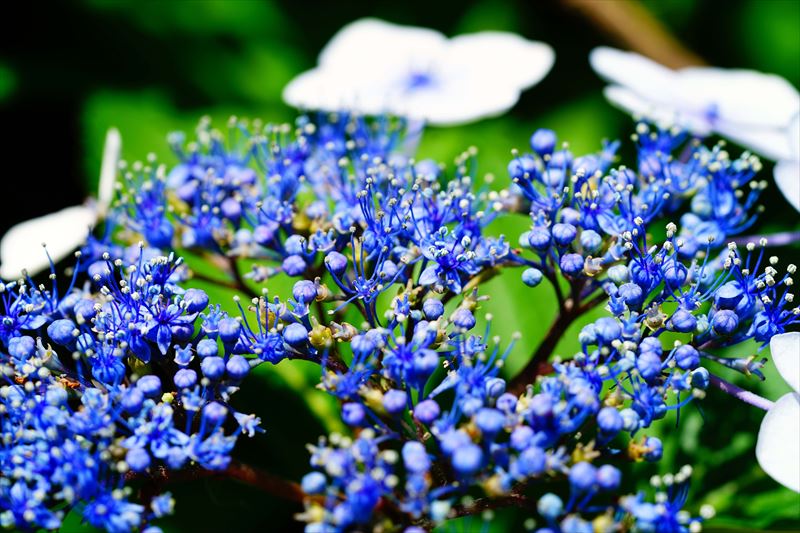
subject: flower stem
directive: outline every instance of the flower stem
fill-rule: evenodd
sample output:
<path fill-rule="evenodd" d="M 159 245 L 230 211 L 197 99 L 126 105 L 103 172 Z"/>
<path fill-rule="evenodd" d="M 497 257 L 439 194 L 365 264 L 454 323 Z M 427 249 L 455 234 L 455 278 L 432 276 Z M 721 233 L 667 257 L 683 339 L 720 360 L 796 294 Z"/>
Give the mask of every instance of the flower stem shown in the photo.
<path fill-rule="evenodd" d="M 772 408 L 775 403 L 749 391 L 744 390 L 733 384 L 719 377 L 712 374 L 710 378 L 711 383 L 721 390 L 742 401 L 751 405 L 767 411 Z"/>

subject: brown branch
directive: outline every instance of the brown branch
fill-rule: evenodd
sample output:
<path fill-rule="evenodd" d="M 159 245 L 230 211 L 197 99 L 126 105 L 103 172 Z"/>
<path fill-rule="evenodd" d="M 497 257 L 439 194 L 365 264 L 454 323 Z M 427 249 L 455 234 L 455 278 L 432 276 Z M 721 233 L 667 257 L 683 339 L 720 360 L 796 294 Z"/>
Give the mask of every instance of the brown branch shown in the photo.
<path fill-rule="evenodd" d="M 163 467 L 159 467 L 147 474 L 140 474 L 129 472 L 126 476 L 126 480 L 144 480 L 147 485 L 162 487 L 170 483 L 220 478 L 234 479 L 249 485 L 273 496 L 289 501 L 301 503 L 308 498 L 297 483 L 284 479 L 252 466 L 233 460 L 226 469 L 217 471 L 204 469 L 198 466 L 193 466 L 182 470 L 170 471 Z"/>
<path fill-rule="evenodd" d="M 537 376 L 552 373 L 553 367 L 548 361 L 553 351 L 569 326 L 578 318 L 604 301 L 607 297 L 605 293 L 601 293 L 590 299 L 578 305 L 575 303 L 582 289 L 583 288 L 573 285 L 572 296 L 561 305 L 559 313 L 541 342 L 526 365 L 508 384 L 508 391 L 516 395 L 523 394 L 528 384 L 532 384 Z"/>
<path fill-rule="evenodd" d="M 703 60 L 674 37 L 666 27 L 648 11 L 646 7 L 636 0 L 560 0 L 566 8 L 577 12 L 606 33 L 620 45 L 642 54 L 670 68 L 679 68 L 706 64 Z"/>

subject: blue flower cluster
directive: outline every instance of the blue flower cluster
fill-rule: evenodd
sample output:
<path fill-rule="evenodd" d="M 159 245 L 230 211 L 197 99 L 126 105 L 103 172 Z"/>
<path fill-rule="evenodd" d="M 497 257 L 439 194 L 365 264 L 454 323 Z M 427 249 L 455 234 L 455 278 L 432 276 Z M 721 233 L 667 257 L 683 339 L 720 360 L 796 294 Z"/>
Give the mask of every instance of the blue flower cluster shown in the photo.
<path fill-rule="evenodd" d="M 163 467 L 174 471 L 191 465 L 210 470 L 225 470 L 239 434 L 257 432 L 259 420 L 230 408 L 229 399 L 251 368 L 251 362 L 235 353 L 231 339 L 238 336 L 240 323 L 218 312 L 202 313 L 208 306 L 208 297 L 202 290 L 180 288 L 188 270 L 172 256 L 162 256 L 152 249 L 134 246 L 113 262 L 108 254 L 88 266 L 90 280 L 81 289 L 73 284 L 61 295 L 55 282 L 50 289 L 23 280 L 2 285 L 2 368 L 7 381 L 0 389 L 0 418 L 3 444 L 0 448 L 0 521 L 7 527 L 58 529 L 66 509 L 78 509 L 89 524 L 112 531 L 132 531 L 172 510 L 169 492 L 153 497 L 148 507 L 133 501 L 124 481 Z"/>
<path fill-rule="evenodd" d="M 236 411 L 229 400 L 256 365 L 300 359 L 320 364 L 320 387 L 341 402 L 341 416 L 353 436 L 333 434 L 310 446 L 312 471 L 301 480 L 306 509 L 299 516 L 309 533 L 337 532 L 386 524 L 413 533 L 454 518 L 508 505 L 524 508 L 548 532 L 587 532 L 631 526 L 643 531 L 697 531 L 703 519 L 684 512 L 690 468 L 663 479 L 652 502 L 643 493 L 624 496 L 621 464 L 632 461 L 658 462 L 663 444 L 646 431 L 659 419 L 703 397 L 714 378 L 705 361 L 759 376 L 763 359 L 721 357 L 716 351 L 752 339 L 764 344 L 799 320 L 790 290 L 794 265 L 779 276 L 776 257 L 764 258 L 764 247 L 725 245 L 729 238 L 753 225 L 762 184 L 754 179 L 760 163 L 749 154 L 733 161 L 720 145 L 709 149 L 679 133 L 637 126 L 637 168 L 614 166 L 619 143 L 606 143 L 599 153 L 576 157 L 546 129 L 533 133 L 530 154 L 515 153 L 509 167 L 512 186 L 498 191 L 477 179 L 475 150 L 459 155 L 452 170 L 412 155 L 417 136 L 402 120 L 335 115 L 300 119 L 293 128 L 231 120 L 224 134 L 202 120 L 193 143 L 176 134 L 169 139 L 180 162 L 170 170 L 154 161 L 125 165 L 105 230 L 83 249 L 66 293 L 24 279 L 2 286 L 0 336 L 5 381 L 0 391 L 0 505 L 3 526 L 57 529 L 66 510 L 78 511 L 88 523 L 114 532 L 145 528 L 173 508 L 169 492 L 144 501 L 128 482 L 186 469 L 226 471 L 238 436 L 260 432 L 258 417 Z M 480 330 L 481 283 L 503 269 L 520 269 L 523 287 L 551 283 L 561 310 L 552 328 L 518 376 L 505 375 L 504 362 L 515 345 L 490 336 L 491 315 Z M 191 284 L 193 275 L 175 255 L 184 249 L 222 268 L 250 301 L 233 317 Z M 609 313 L 580 329 L 580 353 L 552 362 L 554 343 L 586 312 L 603 305 Z M 497 216 L 530 216 L 531 228 L 520 236 L 518 249 L 486 228 Z M 290 296 L 270 298 L 252 288 L 278 275 L 296 278 Z M 239 259 L 253 266 L 242 274 Z"/>

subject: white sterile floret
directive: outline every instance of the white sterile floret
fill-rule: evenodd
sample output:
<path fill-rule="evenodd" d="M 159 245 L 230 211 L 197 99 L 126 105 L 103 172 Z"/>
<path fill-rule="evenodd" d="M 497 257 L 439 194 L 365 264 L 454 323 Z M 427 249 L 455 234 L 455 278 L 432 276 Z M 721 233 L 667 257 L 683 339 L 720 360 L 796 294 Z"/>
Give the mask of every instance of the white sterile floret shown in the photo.
<path fill-rule="evenodd" d="M 539 82 L 551 68 L 554 60 L 553 50 L 546 44 L 527 40 L 515 34 L 498 32 L 485 32 L 463 35 L 450 39 L 431 29 L 396 25 L 376 19 L 367 18 L 355 21 L 341 29 L 321 52 L 317 67 L 299 75 L 286 86 L 283 93 L 284 100 L 291 105 L 305 109 L 346 110 L 367 114 L 390 113 L 441 125 L 459 124 L 503 113 L 517 102 L 521 91 Z"/>

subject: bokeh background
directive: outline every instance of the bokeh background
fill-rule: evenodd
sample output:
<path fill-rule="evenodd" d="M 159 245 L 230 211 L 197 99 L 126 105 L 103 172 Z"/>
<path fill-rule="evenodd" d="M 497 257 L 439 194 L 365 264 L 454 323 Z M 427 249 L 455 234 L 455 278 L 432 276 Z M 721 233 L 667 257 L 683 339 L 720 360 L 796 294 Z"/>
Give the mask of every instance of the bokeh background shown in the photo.
<path fill-rule="evenodd" d="M 317 53 L 341 26 L 362 16 L 377 16 L 393 22 L 432 27 L 449 35 L 490 29 L 510 31 L 548 43 L 556 50 L 556 66 L 539 85 L 526 92 L 508 115 L 457 128 L 426 130 L 419 155 L 449 162 L 466 147 L 478 146 L 481 171 L 494 174 L 503 185 L 511 147 L 526 147 L 529 134 L 537 127 L 553 128 L 577 153 L 597 149 L 602 138 L 629 138 L 632 119 L 608 105 L 601 94 L 603 84 L 589 68 L 587 54 L 595 45 L 633 46 L 678 63 L 688 57 L 721 67 L 745 67 L 778 74 L 800 87 L 800 0 L 656 1 L 562 1 L 486 0 L 335 3 L 328 1 L 228 1 L 114 2 L 87 0 L 29 5 L 4 14 L 0 40 L 0 121 L 6 134 L 1 145 L 4 202 L 0 217 L 0 234 L 16 222 L 79 203 L 96 189 L 103 137 L 109 125 L 121 129 L 124 159 L 142 159 L 152 151 L 164 162 L 174 162 L 164 139 L 173 129 L 191 132 L 200 116 L 209 115 L 220 125 L 232 114 L 275 122 L 292 121 L 296 113 L 280 101 L 281 88 L 296 74 L 315 65 Z M 689 463 L 695 468 L 689 510 L 696 512 L 704 502 L 717 507 L 717 517 L 707 525 L 708 531 L 800 530 L 800 496 L 771 481 L 759 468 L 754 457 L 755 440 L 762 413 L 712 390 L 701 406 L 682 410 L 680 419 L 665 419 L 654 432 L 665 440 L 665 459 L 658 465 L 631 465 L 628 480 L 645 479 Z M 298 480 L 307 469 L 306 444 L 327 431 L 341 429 L 335 406 L 313 386 L 319 369 L 293 362 L 262 370 L 249 378 L 236 401 L 261 415 L 266 434 L 240 443 L 240 457 L 282 476 Z M 170 487 L 178 502 L 176 515 L 162 524 L 167 531 L 290 531 L 299 527 L 291 517 L 301 509 L 229 480 L 208 479 L 177 483 Z M 494 279 L 483 292 L 493 296 L 483 309 L 494 314 L 493 332 L 507 339 L 516 330 L 524 335 L 508 362 L 509 373 L 521 367 L 556 312 L 549 287 L 522 290 L 516 272 Z M 768 209 L 756 230 L 763 233 L 800 228 L 797 215 L 773 187 L 763 197 Z M 727 378 L 774 400 L 789 389 L 769 364 L 766 383 L 719 371 Z M 495 531 L 519 531 L 522 519 L 513 511 L 498 512 L 489 525 Z M 482 527 L 480 519 L 444 525 L 442 531 L 471 531 Z M 556 353 L 570 356 L 576 348 L 574 326 L 559 345 Z M 522 217 L 494 229 L 515 237 L 527 225 Z M 280 278 L 270 283 L 271 292 L 279 294 L 290 284 Z M 800 259 L 797 247 L 780 250 L 782 257 Z M 87 530 L 76 520 L 69 520 L 64 531 Z M 769 163 L 763 175 L 771 180 Z M 231 295 L 214 293 L 228 302 Z"/>

